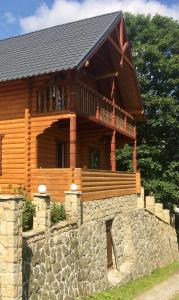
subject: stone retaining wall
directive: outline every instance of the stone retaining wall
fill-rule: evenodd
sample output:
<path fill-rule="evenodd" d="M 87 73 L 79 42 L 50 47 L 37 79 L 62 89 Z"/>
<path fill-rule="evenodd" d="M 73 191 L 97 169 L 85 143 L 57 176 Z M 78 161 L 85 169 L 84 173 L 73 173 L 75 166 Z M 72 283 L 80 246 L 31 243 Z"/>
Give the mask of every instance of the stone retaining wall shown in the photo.
<path fill-rule="evenodd" d="M 166 218 L 161 219 L 152 212 L 141 206 L 141 198 L 139 209 L 137 195 L 123 196 L 85 202 L 81 202 L 81 193 L 69 192 L 66 195 L 66 210 L 68 219 L 50 228 L 49 195 L 35 195 L 36 208 L 37 212 L 33 230 L 22 235 L 19 222 L 22 208 L 19 198 L 5 199 L 0 202 L 0 207 L 6 207 L 13 212 L 11 221 L 6 213 L 0 221 L 0 233 L 2 237 L 5 229 L 5 222 L 12 222 L 10 235 L 5 231 L 7 238 L 2 241 L 12 240 L 9 250 L 13 255 L 9 257 L 12 268 L 8 268 L 8 260 L 2 250 L 2 243 L 0 239 L 0 271 L 2 300 L 14 299 L 35 300 L 47 299 L 72 300 L 78 297 L 90 294 L 97 291 L 104 290 L 116 284 L 121 284 L 135 278 L 148 274 L 158 267 L 164 266 L 173 261 L 179 259 L 176 231 L 166 222 Z M 106 224 L 107 220 L 113 220 L 111 231 L 113 246 L 113 269 L 107 269 L 107 251 Z M 5 278 L 11 278 L 11 285 L 9 291 Z M 6 293 L 15 293 L 17 298 L 7 297 Z M 20 283 L 22 277 L 21 266 L 21 257 L 23 270 L 23 287 Z M 13 233 L 19 242 L 14 244 Z M 23 238 L 22 248 L 20 242 Z M 3 201 L 7 202 L 6 206 Z"/>

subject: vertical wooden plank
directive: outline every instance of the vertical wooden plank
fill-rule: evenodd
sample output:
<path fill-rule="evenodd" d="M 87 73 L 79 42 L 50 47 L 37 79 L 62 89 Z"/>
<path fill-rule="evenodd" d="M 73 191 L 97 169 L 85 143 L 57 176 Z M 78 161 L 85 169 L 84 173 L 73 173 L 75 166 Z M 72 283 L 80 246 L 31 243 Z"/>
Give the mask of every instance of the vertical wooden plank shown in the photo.
<path fill-rule="evenodd" d="M 139 172 L 137 172 L 136 175 L 136 193 L 140 194 L 141 192 L 141 176 Z"/>
<path fill-rule="evenodd" d="M 27 82 L 27 92 L 25 102 L 25 186 L 28 192 L 32 191 L 31 190 L 31 108 L 32 100 L 31 102 L 32 92 L 32 82 L 33 81 L 29 80 Z"/>
<path fill-rule="evenodd" d="M 111 169 L 112 171 L 116 171 L 116 131 L 114 130 L 112 135 L 111 142 Z"/>
<path fill-rule="evenodd" d="M 70 168 L 76 168 L 76 115 L 72 115 L 70 119 Z"/>

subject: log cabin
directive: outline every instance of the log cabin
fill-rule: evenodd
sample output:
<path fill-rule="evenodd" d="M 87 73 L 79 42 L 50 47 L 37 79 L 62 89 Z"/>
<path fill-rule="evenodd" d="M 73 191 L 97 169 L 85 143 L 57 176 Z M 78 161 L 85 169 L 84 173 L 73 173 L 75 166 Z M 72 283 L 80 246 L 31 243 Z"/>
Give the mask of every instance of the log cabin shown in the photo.
<path fill-rule="evenodd" d="M 35 193 L 39 184 L 45 184 L 54 201 L 64 201 L 64 191 L 69 190 L 72 183 L 77 184 L 78 190 L 82 192 L 83 201 L 113 196 L 132 194 L 138 192 L 140 187 L 136 158 L 136 122 L 143 120 L 143 108 L 132 58 L 124 20 L 121 11 L 53 27 L 23 35 L 6 39 L 0 41 L 0 162 L 1 168 L 0 181 L 1 193 L 7 193 L 9 184 L 16 186 L 23 184 L 29 193 Z M 133 173 L 122 172 L 116 169 L 116 149 L 129 142 L 133 145 Z"/>

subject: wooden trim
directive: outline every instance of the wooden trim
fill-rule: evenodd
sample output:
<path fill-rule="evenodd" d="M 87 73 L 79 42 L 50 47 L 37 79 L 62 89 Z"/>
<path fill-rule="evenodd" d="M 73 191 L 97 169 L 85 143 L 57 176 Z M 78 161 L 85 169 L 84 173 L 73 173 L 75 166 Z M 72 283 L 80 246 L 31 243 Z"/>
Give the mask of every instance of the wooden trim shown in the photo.
<path fill-rule="evenodd" d="M 134 141 L 133 150 L 133 172 L 136 173 L 137 171 L 137 151 L 136 140 Z"/>
<path fill-rule="evenodd" d="M 119 76 L 119 72 L 112 72 L 114 73 L 110 73 L 98 76 L 93 79 L 97 80 L 100 80 L 109 78 L 113 77 L 111 78 Z"/>
<path fill-rule="evenodd" d="M 90 201 L 94 200 L 110 198 L 116 196 L 128 195 L 132 194 L 136 194 L 136 188 L 131 188 L 133 189 L 126 189 L 120 190 L 122 189 L 117 189 L 113 191 L 110 190 L 108 191 L 93 192 L 89 193 L 82 193 L 82 201 Z"/>
<path fill-rule="evenodd" d="M 139 194 L 141 193 L 141 175 L 138 171 L 136 174 L 136 193 Z"/>

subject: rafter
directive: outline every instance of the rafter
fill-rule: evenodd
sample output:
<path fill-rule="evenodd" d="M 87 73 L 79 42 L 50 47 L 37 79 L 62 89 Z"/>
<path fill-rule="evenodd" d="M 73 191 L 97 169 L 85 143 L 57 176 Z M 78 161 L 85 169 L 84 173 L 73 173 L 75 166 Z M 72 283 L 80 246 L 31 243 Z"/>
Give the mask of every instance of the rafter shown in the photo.
<path fill-rule="evenodd" d="M 113 78 L 118 76 L 120 74 L 117 72 L 112 72 L 114 73 L 109 73 L 98 76 L 95 77 L 95 80 L 100 80 L 110 78 L 112 77 Z"/>
<path fill-rule="evenodd" d="M 133 70 L 134 68 L 134 67 L 127 57 L 126 58 L 125 54 L 122 54 L 122 51 L 113 39 L 109 36 L 108 39 L 110 42 L 121 56 L 122 57 L 123 55 L 123 58 L 128 64 Z M 121 66 L 121 61 L 120 64 Z"/>

